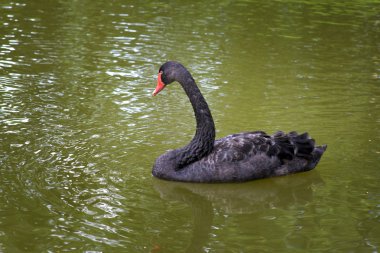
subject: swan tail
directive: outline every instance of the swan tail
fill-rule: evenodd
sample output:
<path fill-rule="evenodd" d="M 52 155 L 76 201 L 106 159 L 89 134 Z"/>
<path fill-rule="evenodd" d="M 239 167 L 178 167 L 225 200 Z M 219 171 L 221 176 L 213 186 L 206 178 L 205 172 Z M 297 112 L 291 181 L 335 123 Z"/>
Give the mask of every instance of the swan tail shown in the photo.
<path fill-rule="evenodd" d="M 323 153 L 326 149 L 327 145 L 321 146 L 315 146 L 315 140 L 311 138 L 307 132 L 300 134 L 294 131 L 287 134 L 281 131 L 278 132 L 273 135 L 276 146 L 278 147 L 278 154 L 277 154 L 280 159 L 284 159 L 291 160 L 296 157 L 302 158 L 310 161 L 314 161 L 318 162 Z"/>
<path fill-rule="evenodd" d="M 282 170 L 277 171 L 277 173 L 283 173 L 285 174 L 311 170 L 314 169 L 320 160 L 328 145 L 316 146 L 315 144 L 315 140 L 310 137 L 308 133 L 299 134 L 296 132 L 291 132 L 287 134 L 280 131 L 273 135 L 273 137 L 277 151 L 277 156 L 281 161 L 284 166 L 285 166 L 286 170 L 282 171 Z"/>
<path fill-rule="evenodd" d="M 327 146 L 326 144 L 321 146 L 316 146 L 313 151 L 312 154 L 312 158 L 307 165 L 307 170 L 309 170 L 314 169 L 320 160 L 323 154 L 327 148 Z"/>
<path fill-rule="evenodd" d="M 312 159 L 312 153 L 315 147 L 315 140 L 311 138 L 307 132 L 304 133 L 299 135 L 297 132 L 291 132 L 288 134 L 291 140 L 291 141 L 295 148 L 294 152 L 295 156 L 303 158 L 308 160 Z"/>

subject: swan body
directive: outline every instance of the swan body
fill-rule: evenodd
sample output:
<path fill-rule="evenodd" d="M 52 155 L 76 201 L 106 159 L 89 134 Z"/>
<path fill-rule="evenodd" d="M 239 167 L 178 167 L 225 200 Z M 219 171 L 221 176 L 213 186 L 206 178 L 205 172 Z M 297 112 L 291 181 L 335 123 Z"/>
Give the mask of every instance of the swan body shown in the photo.
<path fill-rule="evenodd" d="M 175 81 L 180 83 L 189 98 L 194 110 L 197 126 L 195 135 L 189 144 L 181 148 L 169 151 L 157 158 L 153 167 L 152 174 L 156 177 L 167 180 L 175 181 L 208 183 L 225 182 L 240 182 L 306 171 L 315 168 L 327 146 L 315 146 L 315 142 L 307 133 L 299 134 L 295 132 L 285 133 L 280 131 L 271 136 L 262 131 L 247 132 L 229 135 L 215 141 L 215 128 L 213 119 L 207 103 L 201 93 L 191 75 L 185 67 L 178 62 L 170 61 L 162 65 L 159 71 L 157 85 L 153 95 L 157 94 L 169 84 Z"/>

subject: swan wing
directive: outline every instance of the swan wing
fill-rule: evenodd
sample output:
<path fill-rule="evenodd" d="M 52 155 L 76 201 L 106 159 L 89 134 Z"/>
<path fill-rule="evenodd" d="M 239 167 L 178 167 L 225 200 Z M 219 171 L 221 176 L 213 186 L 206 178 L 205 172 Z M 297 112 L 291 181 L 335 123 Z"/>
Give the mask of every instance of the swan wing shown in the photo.
<path fill-rule="evenodd" d="M 295 156 L 307 159 L 311 157 L 311 154 L 314 149 L 315 144 L 314 140 L 310 138 L 308 134 L 306 133 L 300 135 L 294 131 L 287 134 L 281 131 L 278 132 L 271 136 L 261 131 L 256 131 L 254 132 L 246 132 L 237 134 L 229 135 L 221 139 L 215 141 L 214 149 L 209 158 L 218 162 L 235 162 L 242 161 L 258 154 L 265 155 L 269 157 L 278 157 L 281 161 L 288 160 L 292 160 Z"/>

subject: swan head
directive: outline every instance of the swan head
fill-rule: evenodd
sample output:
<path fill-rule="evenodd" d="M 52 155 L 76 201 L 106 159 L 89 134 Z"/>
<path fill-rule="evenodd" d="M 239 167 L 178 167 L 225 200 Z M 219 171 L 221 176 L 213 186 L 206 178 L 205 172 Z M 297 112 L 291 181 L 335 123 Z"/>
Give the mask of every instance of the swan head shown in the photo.
<path fill-rule="evenodd" d="M 161 91 L 169 84 L 175 81 L 179 81 L 183 80 L 184 75 L 188 72 L 185 67 L 181 64 L 177 62 L 173 61 L 169 61 L 165 63 L 160 67 L 157 79 L 157 85 L 152 95 L 154 96 L 158 94 Z"/>

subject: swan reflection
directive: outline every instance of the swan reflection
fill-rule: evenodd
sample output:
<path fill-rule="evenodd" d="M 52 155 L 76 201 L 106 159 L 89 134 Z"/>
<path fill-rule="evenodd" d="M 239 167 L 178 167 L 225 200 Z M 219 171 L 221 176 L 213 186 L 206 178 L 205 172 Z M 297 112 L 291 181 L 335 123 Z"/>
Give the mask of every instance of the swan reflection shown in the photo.
<path fill-rule="evenodd" d="M 252 227 L 252 236 L 264 220 L 272 220 L 268 213 L 271 209 L 284 210 L 288 210 L 295 206 L 303 206 L 312 201 L 315 186 L 324 184 L 317 171 L 314 172 L 295 174 L 290 176 L 273 178 L 244 183 L 238 184 L 204 184 L 173 182 L 164 181 L 157 179 L 153 181 L 155 190 L 159 193 L 161 198 L 165 200 L 182 202 L 189 206 L 191 210 L 193 223 L 190 242 L 185 252 L 204 252 L 204 247 L 210 239 L 213 228 L 213 220 L 218 216 L 233 217 L 245 215 L 251 224 L 245 224 Z M 271 217 L 275 219 L 278 217 Z"/>

